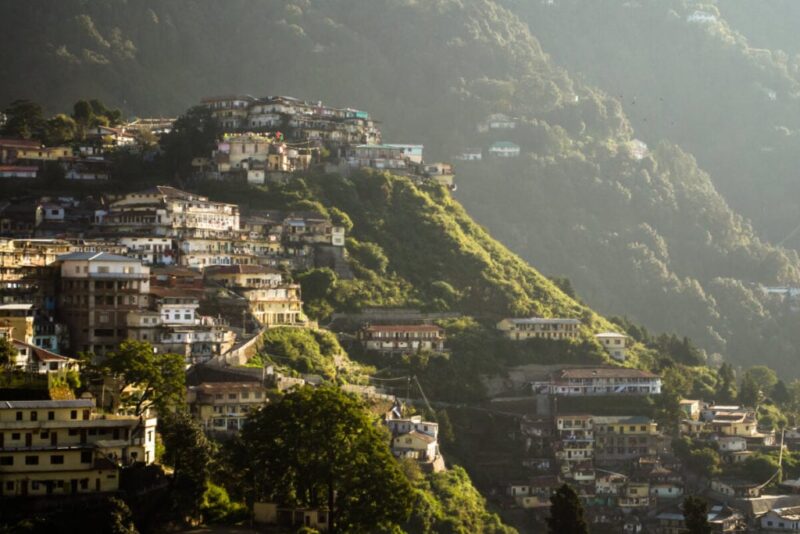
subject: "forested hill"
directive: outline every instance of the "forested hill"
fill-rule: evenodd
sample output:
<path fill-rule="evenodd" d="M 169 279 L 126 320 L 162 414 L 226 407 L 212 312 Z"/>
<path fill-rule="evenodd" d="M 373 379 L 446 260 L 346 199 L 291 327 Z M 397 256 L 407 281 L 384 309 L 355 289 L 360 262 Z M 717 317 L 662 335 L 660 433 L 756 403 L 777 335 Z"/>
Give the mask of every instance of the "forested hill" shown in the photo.
<path fill-rule="evenodd" d="M 573 74 L 579 74 L 620 100 L 639 137 L 651 143 L 668 138 L 696 156 L 701 167 L 710 173 L 713 182 L 734 209 L 754 221 L 756 232 L 774 242 L 784 241 L 787 246 L 800 247 L 800 232 L 791 233 L 800 223 L 800 186 L 795 175 L 800 163 L 800 45 L 794 25 L 800 12 L 797 2 L 661 0 L 587 2 L 580 0 L 557 0 L 553 2 L 530 2 L 526 0 L 501 0 L 526 22 L 548 52 Z"/>
<path fill-rule="evenodd" d="M 241 0 L 202 4 L 188 1 L 66 0 L 45 6 L 43 2 L 4 2 L 0 31 L 0 106 L 16 98 L 36 99 L 53 112 L 64 111 L 79 98 L 97 97 L 131 115 L 178 114 L 205 95 L 224 93 L 284 94 L 367 110 L 381 122 L 386 141 L 424 143 L 427 160 L 449 159 L 462 148 L 512 140 L 522 146 L 523 156 L 509 163 L 458 164 L 459 199 L 489 230 L 549 275 L 568 275 L 588 304 L 606 313 L 625 314 L 656 331 L 673 330 L 692 336 L 703 346 L 745 364 L 758 354 L 782 370 L 795 371 L 789 363 L 796 358 L 791 319 L 762 298 L 756 284 L 800 283 L 796 255 L 760 241 L 747 221 L 730 209 L 691 154 L 695 148 L 661 144 L 659 135 L 647 133 L 650 153 L 641 159 L 631 148 L 636 135 L 626 115 L 634 105 L 583 83 L 552 61 L 518 15 L 490 0 L 328 0 L 292 2 Z M 476 125 L 494 111 L 520 117 L 520 127 L 504 138 L 476 132 Z M 582 35 L 569 35 L 579 45 Z"/>

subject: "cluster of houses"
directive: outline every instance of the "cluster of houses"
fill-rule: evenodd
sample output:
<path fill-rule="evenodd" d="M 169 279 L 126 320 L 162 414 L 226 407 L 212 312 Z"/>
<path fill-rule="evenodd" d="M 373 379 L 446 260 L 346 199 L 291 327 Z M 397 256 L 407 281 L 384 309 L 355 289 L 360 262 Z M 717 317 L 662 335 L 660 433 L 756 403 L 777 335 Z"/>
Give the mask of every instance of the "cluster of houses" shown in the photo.
<path fill-rule="evenodd" d="M 326 171 L 344 173 L 361 168 L 383 169 L 408 176 L 419 181 L 432 181 L 454 188 L 454 173 L 452 165 L 445 163 L 426 163 L 423 159 L 423 145 L 383 143 L 378 123 L 367 112 L 348 108 L 336 108 L 285 96 L 254 97 L 245 95 L 203 98 L 202 104 L 208 108 L 224 133 L 210 158 L 197 158 L 194 163 L 198 174 L 213 179 L 242 181 L 252 184 L 287 181 L 294 172 L 307 170 L 314 164 L 323 164 Z"/>
<path fill-rule="evenodd" d="M 461 161 L 482 161 L 485 152 L 491 158 L 507 159 L 520 157 L 521 151 L 521 147 L 516 143 L 503 139 L 496 139 L 485 149 L 478 147 L 466 148 L 454 156 L 454 159 Z M 519 123 L 519 119 L 511 117 L 503 113 L 494 113 L 489 115 L 486 119 L 477 125 L 477 131 L 482 134 L 490 134 L 494 136 L 503 136 L 503 134 L 513 133 L 516 129 Z"/>
<path fill-rule="evenodd" d="M 345 230 L 319 214 L 264 211 L 242 215 L 236 205 L 211 201 L 207 198 L 170 187 L 159 186 L 147 190 L 97 199 L 52 198 L 8 204 L 16 209 L 0 211 L 4 239 L 0 240 L 0 325 L 14 326 L 14 339 L 57 354 L 83 352 L 103 355 L 127 338 L 150 342 L 158 351 L 185 353 L 188 362 L 201 362 L 220 356 L 264 327 L 279 325 L 305 326 L 300 287 L 283 279 L 281 268 L 309 268 L 322 262 L 344 276 L 348 274 L 344 252 Z"/>
<path fill-rule="evenodd" d="M 559 369 L 551 373 L 549 380 L 534 384 L 537 394 L 548 397 L 549 413 L 527 414 L 519 418 L 517 436 L 521 439 L 526 453 L 521 467 L 527 475 L 513 477 L 500 487 L 501 505 L 524 509 L 544 518 L 550 505 L 550 495 L 565 481 L 577 490 L 592 523 L 619 528 L 621 532 L 653 532 L 659 534 L 673 534 L 686 531 L 686 524 L 681 505 L 685 495 L 700 495 L 710 502 L 708 518 L 713 532 L 735 533 L 796 531 L 800 524 L 800 480 L 786 480 L 775 486 L 772 479 L 750 480 L 742 477 L 741 463 L 757 452 L 777 452 L 783 447 L 791 449 L 800 444 L 800 432 L 787 431 L 781 440 L 774 431 L 760 427 L 755 410 L 741 406 L 715 405 L 687 399 L 681 401 L 680 435 L 692 439 L 695 447 L 707 447 L 717 452 L 721 460 L 721 472 L 706 479 L 686 466 L 672 448 L 674 436 L 663 433 L 651 415 L 636 409 L 647 402 L 643 399 L 660 393 L 660 378 L 650 373 L 622 368 L 576 368 Z M 612 413 L 624 410 L 625 405 L 638 414 L 618 415 Z M 585 411 L 576 410 L 575 395 L 579 395 Z"/>
<path fill-rule="evenodd" d="M 132 149 L 138 146 L 136 128 L 129 129 L 125 126 L 113 127 L 98 125 L 85 131 L 83 140 L 79 143 L 71 145 L 45 147 L 39 139 L 8 139 L 0 138 L 0 178 L 19 179 L 33 179 L 41 177 L 48 165 L 56 165 L 67 180 L 86 181 L 108 180 L 111 163 L 110 154 L 117 149 Z M 140 130 L 145 126 L 139 125 Z"/>

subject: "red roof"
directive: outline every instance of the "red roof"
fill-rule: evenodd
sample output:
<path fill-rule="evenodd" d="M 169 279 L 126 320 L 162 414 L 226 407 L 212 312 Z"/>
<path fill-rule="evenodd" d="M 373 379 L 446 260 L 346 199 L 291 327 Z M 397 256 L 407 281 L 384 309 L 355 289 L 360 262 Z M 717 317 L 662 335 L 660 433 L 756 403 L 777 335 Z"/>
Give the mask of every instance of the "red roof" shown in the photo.
<path fill-rule="evenodd" d="M 637 369 L 618 367 L 606 367 L 602 368 L 583 368 L 565 369 L 560 372 L 560 378 L 565 379 L 607 378 L 659 378 L 656 374 L 646 371 Z"/>
<path fill-rule="evenodd" d="M 34 166 L 22 166 L 4 165 L 0 165 L 0 172 L 25 172 L 38 171 L 38 167 Z"/>
<path fill-rule="evenodd" d="M 260 265 L 255 265 L 235 264 L 237 265 L 215 266 L 209 266 L 204 271 L 210 275 L 223 274 L 273 274 L 281 272 L 279 270 Z"/>
<path fill-rule="evenodd" d="M 0 138 L 0 147 L 21 148 L 39 148 L 42 146 L 41 141 L 37 140 L 13 139 L 5 138 Z"/>

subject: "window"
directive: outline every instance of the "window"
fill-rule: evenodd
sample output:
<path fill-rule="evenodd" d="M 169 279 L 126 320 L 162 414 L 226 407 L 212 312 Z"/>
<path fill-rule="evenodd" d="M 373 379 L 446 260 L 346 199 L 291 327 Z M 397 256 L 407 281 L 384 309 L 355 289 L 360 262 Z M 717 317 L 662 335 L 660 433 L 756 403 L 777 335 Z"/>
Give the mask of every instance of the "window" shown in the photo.
<path fill-rule="evenodd" d="M 13 456 L 0 456 L 0 466 L 12 466 L 14 462 L 14 460 Z"/>
<path fill-rule="evenodd" d="M 88 488 L 88 479 L 81 479 L 80 482 L 80 489 L 83 490 L 87 490 Z"/>
<path fill-rule="evenodd" d="M 12 440 L 17 441 L 21 439 L 21 434 L 19 433 L 12 433 L 11 438 Z"/>
<path fill-rule="evenodd" d="M 37 456 L 26 456 L 25 459 L 25 464 L 28 465 L 38 465 L 39 463 L 39 457 Z"/>
<path fill-rule="evenodd" d="M 77 419 L 77 410 L 71 410 L 70 415 L 70 419 L 74 420 Z"/>
<path fill-rule="evenodd" d="M 81 451 L 81 463 L 91 463 L 93 458 L 92 451 Z"/>
<path fill-rule="evenodd" d="M 49 436 L 49 432 L 45 431 L 44 431 L 40 433 L 40 439 L 47 439 Z"/>
<path fill-rule="evenodd" d="M 13 491 L 14 487 L 14 481 L 7 481 L 5 487 L 6 485 L 6 490 Z"/>
<path fill-rule="evenodd" d="M 236 394 L 235 393 L 232 393 L 228 394 L 228 399 L 231 400 L 236 400 L 237 398 Z"/>
<path fill-rule="evenodd" d="M 64 464 L 64 456 L 62 455 L 51 455 L 50 458 L 50 463 L 53 465 L 60 465 Z"/>
<path fill-rule="evenodd" d="M 23 413 L 22 411 L 18 411 L 17 413 L 16 411 L 16 420 L 18 421 L 22 421 L 23 417 Z"/>

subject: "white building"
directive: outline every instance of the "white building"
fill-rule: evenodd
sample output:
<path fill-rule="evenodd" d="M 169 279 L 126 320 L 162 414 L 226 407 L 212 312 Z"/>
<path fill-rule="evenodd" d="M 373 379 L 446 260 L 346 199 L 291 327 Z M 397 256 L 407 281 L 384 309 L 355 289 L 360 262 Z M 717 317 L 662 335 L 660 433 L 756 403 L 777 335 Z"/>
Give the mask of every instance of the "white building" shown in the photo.
<path fill-rule="evenodd" d="M 800 505 L 794 507 L 780 508 L 772 509 L 760 518 L 760 525 L 763 530 L 770 532 L 780 531 L 795 532 L 800 531 Z"/>
<path fill-rule="evenodd" d="M 489 149 L 489 155 L 499 158 L 514 158 L 519 156 L 521 152 L 520 146 L 511 142 L 499 141 L 492 144 Z"/>
<path fill-rule="evenodd" d="M 650 372 L 637 369 L 609 367 L 601 367 L 597 368 L 582 368 L 564 369 L 552 377 L 550 384 L 550 393 L 555 395 L 574 396 L 631 394 L 636 395 L 656 395 L 661 393 L 661 378 Z"/>

